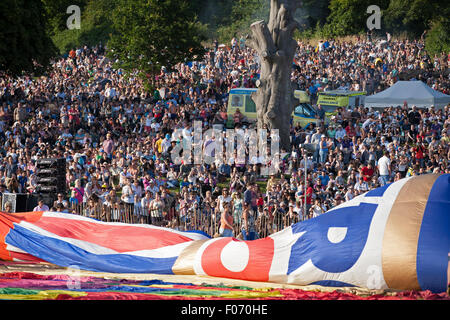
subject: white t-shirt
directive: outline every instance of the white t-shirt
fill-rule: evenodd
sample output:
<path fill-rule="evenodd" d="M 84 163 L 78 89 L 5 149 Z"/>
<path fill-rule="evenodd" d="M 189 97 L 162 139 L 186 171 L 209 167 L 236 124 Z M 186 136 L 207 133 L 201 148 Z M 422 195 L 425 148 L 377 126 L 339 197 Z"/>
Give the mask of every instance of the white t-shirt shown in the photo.
<path fill-rule="evenodd" d="M 161 125 L 157 122 L 154 123 L 153 124 L 152 122 L 151 127 L 154 131 L 159 132 L 160 128 Z"/>
<path fill-rule="evenodd" d="M 314 205 L 313 204 L 312 210 L 312 214 L 313 218 L 318 217 L 320 215 L 324 212 L 322 208 L 320 207 L 322 206 Z"/>
<path fill-rule="evenodd" d="M 34 208 L 33 211 L 49 211 L 49 207 L 48 206 L 44 204 L 42 207 L 39 207 L 39 205 Z"/>
<path fill-rule="evenodd" d="M 135 195 L 137 194 L 141 199 L 143 195 L 143 192 L 142 187 L 138 185 L 139 186 L 135 186 L 134 184 L 131 186 L 133 194 Z"/>
<path fill-rule="evenodd" d="M 380 175 L 389 175 L 389 172 L 390 160 L 388 157 L 384 156 L 378 160 L 378 168 Z"/>
<path fill-rule="evenodd" d="M 129 203 L 129 204 L 134 203 L 134 194 L 131 186 L 127 185 L 125 185 L 122 189 L 122 198 L 124 202 Z"/>
<path fill-rule="evenodd" d="M 228 203 L 230 203 L 232 199 L 231 196 L 223 197 L 225 196 L 221 195 L 218 197 L 219 203 L 219 208 L 222 213 L 223 209 L 224 211 L 223 204 L 227 202 Z"/>
<path fill-rule="evenodd" d="M 363 123 L 362 128 L 362 129 L 366 130 L 366 127 L 371 125 L 372 121 L 373 120 L 369 118 Z"/>

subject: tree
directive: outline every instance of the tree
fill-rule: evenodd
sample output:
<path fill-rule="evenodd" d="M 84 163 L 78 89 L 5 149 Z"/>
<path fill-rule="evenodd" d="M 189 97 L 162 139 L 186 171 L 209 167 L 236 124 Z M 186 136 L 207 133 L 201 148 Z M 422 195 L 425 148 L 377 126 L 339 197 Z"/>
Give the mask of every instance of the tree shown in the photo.
<path fill-rule="evenodd" d="M 14 76 L 20 75 L 24 72 L 28 73 L 41 74 L 48 68 L 51 58 L 55 56 L 57 52 L 54 45 L 46 31 L 46 20 L 43 6 L 40 0 L 24 1 L 26 0 L 2 0 L 0 3 L 0 70 Z"/>
<path fill-rule="evenodd" d="M 450 21 L 442 17 L 435 20 L 431 23 L 431 28 L 428 32 L 425 41 L 425 45 L 428 52 L 433 55 L 436 54 L 438 55 L 442 53 L 446 54 L 450 53 Z"/>
<path fill-rule="evenodd" d="M 83 12 L 86 4 L 87 0 L 41 0 L 44 8 L 48 23 L 47 24 L 48 31 L 50 35 L 54 35 L 59 32 L 67 29 L 67 24 L 66 26 L 68 16 L 67 12 L 67 8 L 72 5 L 76 5 L 80 7 L 81 12 Z"/>
<path fill-rule="evenodd" d="M 188 1 L 178 0 L 150 0 L 146 1 L 136 0 L 120 0 L 111 17 L 114 31 L 108 43 L 109 56 L 117 60 L 116 66 L 128 72 L 138 71 L 144 78 L 160 72 L 163 66 L 169 71 L 178 63 L 202 58 L 205 50 L 201 42 L 206 39 L 203 34 L 204 30 L 198 21 Z"/>
<path fill-rule="evenodd" d="M 189 2 L 194 12 L 198 13 L 198 18 L 201 23 L 207 26 L 208 39 L 213 39 L 217 37 L 217 32 L 220 26 L 227 25 L 231 24 L 231 13 L 233 5 L 234 5 L 232 1 L 226 0 L 190 0 Z"/>
<path fill-rule="evenodd" d="M 252 98 L 256 105 L 257 113 L 258 128 L 278 129 L 280 136 L 280 147 L 288 152 L 291 148 L 290 141 L 290 124 L 291 116 L 295 103 L 291 81 L 291 75 L 294 55 L 298 43 L 293 38 L 293 33 L 299 26 L 298 22 L 293 18 L 293 14 L 300 5 L 300 1 L 292 0 L 271 0 L 269 22 L 267 23 L 263 20 L 257 21 L 250 25 L 252 33 L 248 38 L 246 43 L 252 48 L 256 50 L 260 57 L 261 63 L 261 69 L 257 92 L 252 94 Z"/>
<path fill-rule="evenodd" d="M 447 1 L 437 0 L 390 0 L 389 5 L 384 13 L 384 20 L 387 26 L 387 28 L 395 33 L 405 32 L 409 35 L 416 37 L 420 36 L 423 32 L 431 27 L 431 22 L 436 18 L 441 16 L 448 20 L 449 8 Z"/>
<path fill-rule="evenodd" d="M 93 47 L 101 43 L 106 44 L 114 31 L 111 18 L 111 13 L 117 6 L 118 0 L 90 0 L 86 2 L 84 9 L 81 10 L 81 22 L 80 29 L 74 29 L 70 30 L 66 26 L 60 30 L 58 29 L 53 29 L 52 38 L 60 53 L 62 54 L 66 53 L 72 49 L 85 46 Z M 62 18 L 55 19 L 53 24 L 57 24 L 63 20 L 64 20 L 64 25 L 69 15 L 65 14 Z"/>
<path fill-rule="evenodd" d="M 330 12 L 329 8 L 330 0 L 304 0 L 301 4 L 300 11 L 299 9 L 300 14 L 300 18 L 305 21 L 307 27 L 312 28 L 318 25 L 323 25 L 326 21 L 326 19 Z"/>
<path fill-rule="evenodd" d="M 227 41 L 234 37 L 239 37 L 238 34 L 240 33 L 244 34 L 248 33 L 250 24 L 256 20 L 263 19 L 267 19 L 269 12 L 269 0 L 239 0 L 234 1 L 229 15 L 229 19 L 217 30 L 221 41 Z"/>
<path fill-rule="evenodd" d="M 329 11 L 330 13 L 326 19 L 327 22 L 324 26 L 323 31 L 323 35 L 329 37 L 352 35 L 364 33 L 368 30 L 367 25 L 367 20 L 369 16 L 366 9 L 371 5 L 377 5 L 382 11 L 389 5 L 389 0 L 331 0 L 329 6 Z"/>

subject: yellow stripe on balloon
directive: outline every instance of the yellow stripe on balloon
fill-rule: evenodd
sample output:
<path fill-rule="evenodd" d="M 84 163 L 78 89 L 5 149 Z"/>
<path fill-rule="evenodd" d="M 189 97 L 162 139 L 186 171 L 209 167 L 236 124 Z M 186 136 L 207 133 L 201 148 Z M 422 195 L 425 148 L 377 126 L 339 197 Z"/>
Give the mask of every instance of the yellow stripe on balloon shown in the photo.
<path fill-rule="evenodd" d="M 35 294 L 0 294 L 0 301 L 1 299 L 10 300 L 40 300 L 55 299 L 59 296 L 57 295 L 63 294 L 68 295 L 72 297 L 80 297 L 87 296 L 87 293 L 83 292 L 78 292 L 66 290 L 44 290 L 46 291 L 41 291 Z"/>

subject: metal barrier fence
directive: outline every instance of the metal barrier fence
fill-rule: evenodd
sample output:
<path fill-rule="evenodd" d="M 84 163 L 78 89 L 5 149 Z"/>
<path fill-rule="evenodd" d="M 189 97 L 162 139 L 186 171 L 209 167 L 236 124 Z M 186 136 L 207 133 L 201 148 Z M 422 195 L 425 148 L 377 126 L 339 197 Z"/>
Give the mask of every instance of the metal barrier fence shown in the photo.
<path fill-rule="evenodd" d="M 149 224 L 157 226 L 166 227 L 182 231 L 191 231 L 196 230 L 204 232 L 212 237 L 219 237 L 220 219 L 220 213 L 205 214 L 201 209 L 189 210 L 185 215 L 180 216 L 174 212 L 164 212 L 160 210 L 155 210 L 151 211 L 146 208 L 120 202 L 112 205 L 107 205 L 99 203 L 91 203 L 72 204 L 71 208 L 72 213 L 106 222 L 119 222 L 133 224 Z M 258 216 L 254 213 L 255 217 L 255 221 L 254 225 L 257 238 L 262 238 L 279 231 L 299 221 L 298 219 L 292 218 L 287 214 L 272 217 L 265 213 Z M 242 238 L 243 223 L 241 218 L 234 216 L 234 224 L 233 237 Z"/>

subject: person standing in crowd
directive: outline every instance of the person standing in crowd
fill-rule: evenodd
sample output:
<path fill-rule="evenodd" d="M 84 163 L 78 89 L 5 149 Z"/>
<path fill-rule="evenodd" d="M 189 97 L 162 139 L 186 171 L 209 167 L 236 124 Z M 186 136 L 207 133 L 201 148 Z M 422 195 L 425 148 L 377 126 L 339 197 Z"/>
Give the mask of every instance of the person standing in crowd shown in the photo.
<path fill-rule="evenodd" d="M 291 226 L 296 223 L 300 221 L 298 214 L 294 211 L 294 207 L 291 203 L 290 205 L 289 203 L 287 211 L 284 218 L 285 218 L 285 226 Z M 284 202 L 283 203 L 284 205 Z"/>
<path fill-rule="evenodd" d="M 222 193 L 218 198 L 218 200 L 219 208 L 221 212 L 224 210 L 225 206 L 225 204 L 231 204 L 232 200 L 232 198 L 229 194 L 228 188 L 224 188 L 222 191 Z"/>
<path fill-rule="evenodd" d="M 107 133 L 106 138 L 103 142 L 102 146 L 102 150 L 110 157 L 115 149 L 115 144 L 113 139 L 111 133 Z"/>
<path fill-rule="evenodd" d="M 163 222 L 163 214 L 164 204 L 162 200 L 161 199 L 159 192 L 157 192 L 154 199 L 150 202 L 149 209 L 151 217 L 152 223 L 152 224 L 160 226 Z"/>
<path fill-rule="evenodd" d="M 367 165 L 362 168 L 361 173 L 361 177 L 362 175 L 363 180 L 367 182 L 370 181 L 374 173 L 374 171 L 373 166 L 371 161 L 369 161 Z"/>
<path fill-rule="evenodd" d="M 84 195 L 84 189 L 81 184 L 81 180 L 80 179 L 76 179 L 75 182 L 75 184 L 71 191 L 71 196 L 69 200 L 71 203 L 77 205 L 82 204 Z"/>
<path fill-rule="evenodd" d="M 327 143 L 327 138 L 323 133 L 319 142 L 319 162 L 323 164 L 324 163 L 326 162 L 328 154 L 328 151 L 330 146 L 328 142 Z"/>
<path fill-rule="evenodd" d="M 45 204 L 43 199 L 39 199 L 38 201 L 38 205 L 35 207 L 33 209 L 34 212 L 39 211 L 49 211 L 49 207 Z"/>
<path fill-rule="evenodd" d="M 324 109 L 323 109 L 321 104 L 318 104 L 317 107 L 317 112 L 316 116 L 318 120 L 319 118 L 319 125 L 322 125 L 325 121 L 325 114 L 326 114 Z"/>
<path fill-rule="evenodd" d="M 256 224 L 255 214 L 248 203 L 245 203 L 243 207 L 242 218 L 241 228 L 241 232 L 243 237 L 243 240 L 255 240 L 256 238 L 256 229 L 255 222 Z"/>
<path fill-rule="evenodd" d="M 242 192 L 240 192 L 240 188 L 238 188 L 238 190 L 232 194 L 232 203 L 231 201 L 233 215 L 233 219 L 237 224 L 235 232 L 236 236 L 239 232 L 240 226 L 240 224 L 242 220 L 243 208 L 243 204 L 244 204 Z"/>
<path fill-rule="evenodd" d="M 360 176 L 354 186 L 354 190 L 355 190 L 360 194 L 364 193 L 369 190 L 369 188 L 368 184 L 364 179 L 364 177 Z"/>
<path fill-rule="evenodd" d="M 12 210 L 12 206 L 11 202 L 7 201 L 4 205 L 3 212 L 7 213 L 11 213 L 13 212 Z"/>
<path fill-rule="evenodd" d="M 421 115 L 418 111 L 416 106 L 413 106 L 411 111 L 408 113 L 408 117 L 410 124 L 415 126 L 415 127 L 419 125 L 421 120 Z"/>
<path fill-rule="evenodd" d="M 387 184 L 389 182 L 391 173 L 391 162 L 389 156 L 389 152 L 386 150 L 383 151 L 383 155 L 378 161 L 378 169 L 379 173 L 382 183 L 383 186 Z"/>
<path fill-rule="evenodd" d="M 234 232 L 233 217 L 231 213 L 231 206 L 229 202 L 225 202 L 223 205 L 223 210 L 220 216 L 220 224 L 219 233 L 221 237 L 232 237 Z"/>
<path fill-rule="evenodd" d="M 62 204 L 64 208 L 68 208 L 69 206 L 69 202 L 64 198 L 64 194 L 62 193 L 58 193 L 57 195 L 57 199 L 54 201 L 53 206 L 56 207 L 57 207 L 58 204 Z"/>
<path fill-rule="evenodd" d="M 139 216 L 141 224 L 142 223 L 151 224 L 151 222 L 149 212 L 150 208 L 150 204 L 153 199 L 152 198 L 152 194 L 150 190 L 148 190 L 145 192 L 145 196 L 141 199 L 141 209 L 142 207 L 140 218 Z"/>
<path fill-rule="evenodd" d="M 122 188 L 122 192 L 121 199 L 125 206 L 126 215 L 127 214 L 131 214 L 134 210 L 134 192 L 132 186 L 132 182 L 131 178 L 127 178 L 123 187 Z"/>

